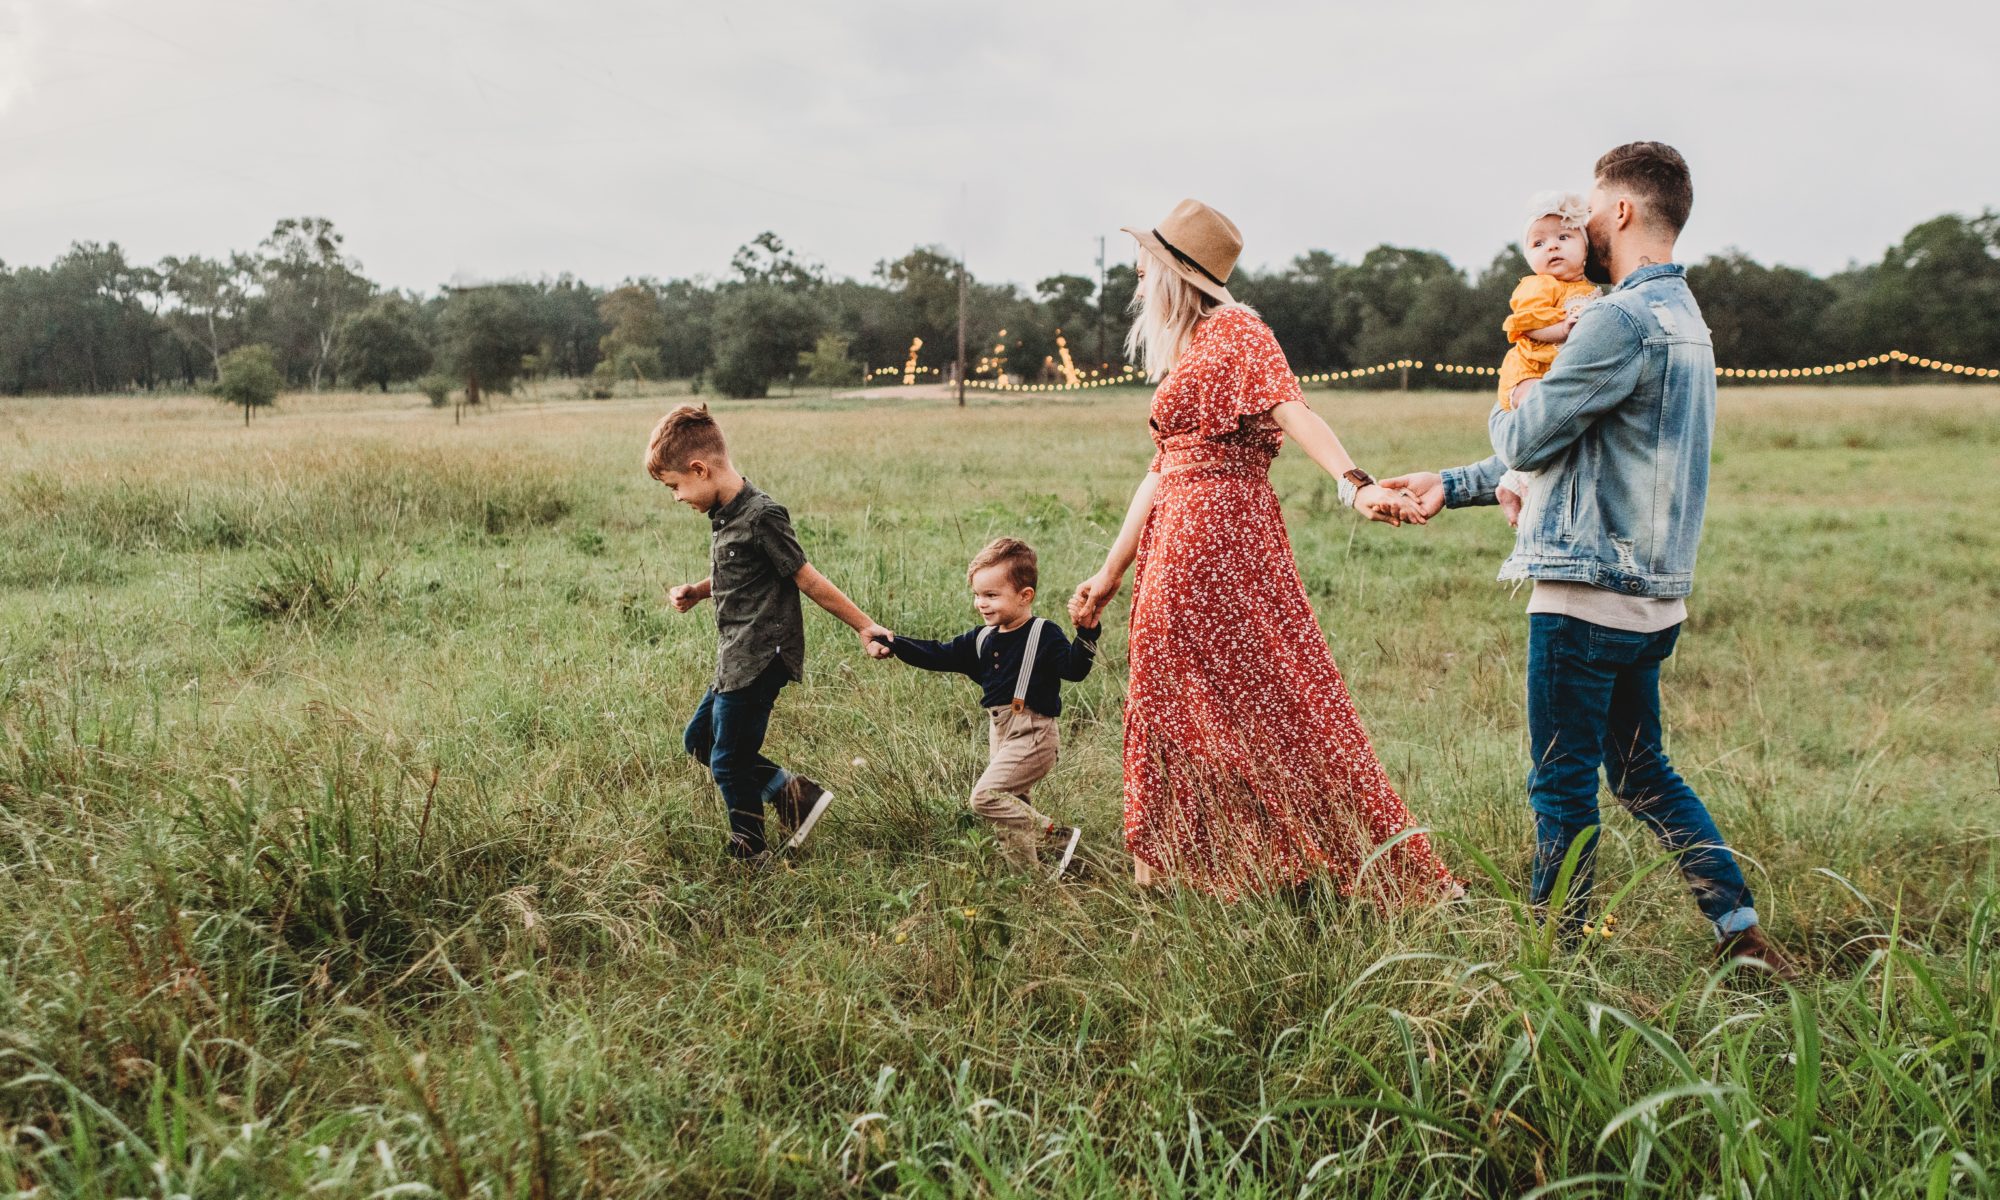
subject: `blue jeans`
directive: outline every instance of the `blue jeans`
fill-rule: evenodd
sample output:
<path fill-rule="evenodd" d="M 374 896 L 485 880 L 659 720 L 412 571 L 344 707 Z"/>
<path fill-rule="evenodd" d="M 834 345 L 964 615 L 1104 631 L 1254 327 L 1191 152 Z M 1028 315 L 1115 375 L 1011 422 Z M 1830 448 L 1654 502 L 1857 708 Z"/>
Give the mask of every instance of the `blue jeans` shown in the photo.
<path fill-rule="evenodd" d="M 774 704 L 789 676 L 782 660 L 776 658 L 749 686 L 728 692 L 707 691 L 684 733 L 686 752 L 708 768 L 726 804 L 729 824 L 728 854 L 738 858 L 748 858 L 765 851 L 764 806 L 789 782 L 789 773 L 761 753 Z"/>
<path fill-rule="evenodd" d="M 1662 744 L 1659 698 L 1659 665 L 1673 652 L 1680 626 L 1648 634 L 1602 627 L 1564 614 L 1530 614 L 1527 723 L 1535 757 L 1528 783 L 1537 830 L 1531 897 L 1538 906 L 1547 906 L 1572 841 L 1598 826 L 1599 767 L 1605 767 L 1612 793 L 1673 852 L 1702 912 L 1714 923 L 1719 938 L 1758 924 L 1751 891 L 1705 806 L 1671 766 Z M 1573 929 L 1587 918 L 1596 836 L 1580 857 L 1562 921 Z"/>

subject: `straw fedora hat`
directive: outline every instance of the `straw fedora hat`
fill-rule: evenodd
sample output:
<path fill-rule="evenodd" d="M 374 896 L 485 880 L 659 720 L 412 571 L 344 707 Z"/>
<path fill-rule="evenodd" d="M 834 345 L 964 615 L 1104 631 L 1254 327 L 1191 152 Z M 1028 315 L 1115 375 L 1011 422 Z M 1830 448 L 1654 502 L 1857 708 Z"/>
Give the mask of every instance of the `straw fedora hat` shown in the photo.
<path fill-rule="evenodd" d="M 1121 231 L 1128 233 L 1195 288 L 1227 305 L 1235 301 L 1225 285 L 1243 248 L 1241 234 L 1235 224 L 1214 208 L 1193 199 L 1182 200 L 1166 217 L 1150 229 L 1123 227 Z"/>

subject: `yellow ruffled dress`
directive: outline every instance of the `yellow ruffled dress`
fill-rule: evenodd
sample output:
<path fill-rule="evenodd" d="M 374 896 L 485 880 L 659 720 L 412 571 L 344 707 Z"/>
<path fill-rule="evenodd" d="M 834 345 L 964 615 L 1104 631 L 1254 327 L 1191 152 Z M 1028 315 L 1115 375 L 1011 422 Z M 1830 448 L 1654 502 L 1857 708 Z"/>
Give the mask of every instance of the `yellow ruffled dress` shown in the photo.
<path fill-rule="evenodd" d="M 1541 378 L 1549 371 L 1561 347 L 1560 343 L 1539 342 L 1525 336 L 1528 331 L 1552 326 L 1568 319 L 1567 305 L 1575 299 L 1596 296 L 1597 288 L 1587 280 L 1565 281 L 1539 274 L 1522 278 L 1510 299 L 1511 314 L 1503 324 L 1503 329 L 1512 345 L 1502 365 L 1499 381 L 1499 396 L 1502 407 L 1511 410 L 1513 388 L 1522 381 Z"/>

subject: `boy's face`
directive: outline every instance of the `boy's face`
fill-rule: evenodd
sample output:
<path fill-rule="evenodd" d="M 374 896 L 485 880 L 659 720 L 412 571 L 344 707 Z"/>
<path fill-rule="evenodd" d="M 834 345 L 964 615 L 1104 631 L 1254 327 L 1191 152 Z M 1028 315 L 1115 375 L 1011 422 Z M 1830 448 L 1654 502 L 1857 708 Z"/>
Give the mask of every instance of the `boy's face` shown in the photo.
<path fill-rule="evenodd" d="M 976 608 L 985 624 L 995 626 L 1015 625 L 1032 615 L 1032 605 L 1035 592 L 1034 587 L 1018 588 L 1012 582 L 1007 564 L 1001 563 L 983 568 L 973 574 L 970 583 Z"/>
<path fill-rule="evenodd" d="M 685 504 L 700 512 L 707 513 L 716 505 L 720 488 L 710 464 L 700 459 L 692 459 L 680 471 L 662 471 L 656 477 L 660 483 L 669 488 L 677 502 Z"/>
<path fill-rule="evenodd" d="M 1524 252 L 1531 269 L 1537 274 L 1550 276 L 1566 281 L 1583 279 L 1587 240 L 1583 230 L 1566 227 L 1558 216 L 1547 215 L 1534 222 L 1526 232 Z"/>

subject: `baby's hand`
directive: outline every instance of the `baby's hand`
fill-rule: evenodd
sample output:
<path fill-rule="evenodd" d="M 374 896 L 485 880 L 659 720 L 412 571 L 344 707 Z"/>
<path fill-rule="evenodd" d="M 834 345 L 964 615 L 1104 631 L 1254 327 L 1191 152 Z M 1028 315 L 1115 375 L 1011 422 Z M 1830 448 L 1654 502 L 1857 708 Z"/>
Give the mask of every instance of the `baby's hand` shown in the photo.
<path fill-rule="evenodd" d="M 1522 508 L 1522 498 L 1508 488 L 1497 488 L 1495 494 L 1499 506 L 1511 527 L 1518 527 L 1518 521 Z"/>

